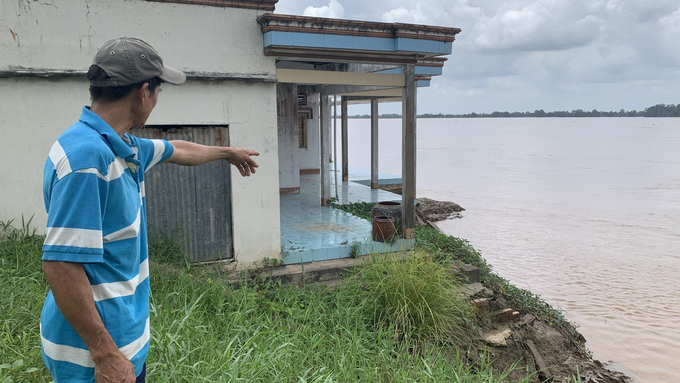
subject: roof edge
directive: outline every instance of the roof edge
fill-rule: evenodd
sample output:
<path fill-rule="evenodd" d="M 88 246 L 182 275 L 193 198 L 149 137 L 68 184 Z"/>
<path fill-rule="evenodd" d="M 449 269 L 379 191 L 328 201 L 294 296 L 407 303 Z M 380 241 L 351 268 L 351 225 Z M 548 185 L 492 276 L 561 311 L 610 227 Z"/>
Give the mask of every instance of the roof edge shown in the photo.
<path fill-rule="evenodd" d="M 73 78 L 85 81 L 87 70 L 53 69 L 22 67 L 11 66 L 6 68 L 0 68 L 0 79 L 15 78 L 63 79 L 68 79 Z M 274 74 L 264 73 L 240 73 L 218 72 L 193 71 L 184 69 L 183 72 L 185 73 L 188 80 L 199 81 L 236 81 L 245 82 L 276 83 L 276 77 Z"/>
<path fill-rule="evenodd" d="M 145 0 L 151 2 L 174 3 L 190 5 L 196 5 L 220 7 L 251 9 L 262 10 L 271 12 L 275 11 L 275 7 L 278 0 Z"/>
<path fill-rule="evenodd" d="M 390 23 L 366 21 L 339 19 L 267 13 L 258 17 L 257 20 L 264 34 L 269 31 L 283 31 L 328 34 L 352 34 L 371 35 L 376 37 L 383 36 L 450 42 L 455 41 L 455 36 L 461 32 L 460 28 L 398 23 Z"/>

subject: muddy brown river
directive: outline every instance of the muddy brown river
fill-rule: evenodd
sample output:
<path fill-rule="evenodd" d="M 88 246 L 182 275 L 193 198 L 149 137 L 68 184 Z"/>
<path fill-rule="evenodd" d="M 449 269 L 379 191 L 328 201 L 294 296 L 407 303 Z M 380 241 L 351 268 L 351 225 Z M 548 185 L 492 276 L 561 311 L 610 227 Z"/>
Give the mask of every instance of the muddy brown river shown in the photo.
<path fill-rule="evenodd" d="M 446 233 L 467 239 L 480 250 L 496 272 L 516 285 L 540 295 L 553 306 L 564 310 L 566 317 L 578 324 L 595 358 L 604 362 L 613 361 L 612 368 L 624 371 L 637 382 L 679 382 L 680 374 L 677 362 L 680 358 L 680 119 L 620 118 L 519 118 L 515 119 L 418 119 L 418 196 L 457 202 L 466 209 L 463 218 L 439 223 Z M 399 120 L 380 120 L 380 172 L 401 174 L 401 126 Z M 350 165 L 370 168 L 370 124 L 368 120 L 350 120 Z"/>

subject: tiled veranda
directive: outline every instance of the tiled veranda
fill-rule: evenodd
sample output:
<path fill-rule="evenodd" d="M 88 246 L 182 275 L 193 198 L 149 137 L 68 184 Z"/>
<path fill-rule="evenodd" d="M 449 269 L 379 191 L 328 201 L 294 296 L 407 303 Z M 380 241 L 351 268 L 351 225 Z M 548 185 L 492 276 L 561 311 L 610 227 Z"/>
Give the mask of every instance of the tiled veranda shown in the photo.
<path fill-rule="evenodd" d="M 396 251 L 411 248 L 415 241 L 400 239 L 391 244 L 372 241 L 371 222 L 334 208 L 321 206 L 320 175 L 315 175 L 301 175 L 300 194 L 284 195 L 280 196 L 281 212 L 281 229 L 282 259 L 285 264 L 292 264 L 349 257 L 352 245 L 360 247 L 357 256 L 372 253 Z M 382 190 L 370 188 L 370 172 L 363 169 L 349 168 L 349 182 L 342 182 L 340 173 L 338 177 L 337 198 L 343 204 L 354 202 L 402 201 L 400 195 Z M 379 177 L 382 183 L 401 183 L 401 179 L 397 176 L 381 173 Z M 331 167 L 331 196 L 335 196 L 335 170 Z"/>

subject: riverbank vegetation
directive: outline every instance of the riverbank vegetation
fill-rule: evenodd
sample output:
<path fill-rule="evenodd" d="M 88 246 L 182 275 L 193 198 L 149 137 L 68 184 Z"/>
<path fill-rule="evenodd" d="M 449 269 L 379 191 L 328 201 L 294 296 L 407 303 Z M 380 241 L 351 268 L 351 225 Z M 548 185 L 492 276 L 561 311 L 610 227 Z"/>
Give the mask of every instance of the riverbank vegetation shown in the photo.
<path fill-rule="evenodd" d="M 234 290 L 227 282 L 223 270 L 218 267 L 196 268 L 188 266 L 177 252 L 178 246 L 162 244 L 152 247 L 152 295 L 151 302 L 152 344 L 148 364 L 149 378 L 155 382 L 459 382 L 503 382 L 513 369 L 498 371 L 492 367 L 492 357 L 485 353 L 474 356 L 475 363 L 470 362 L 464 334 L 475 330 L 476 320 L 470 306 L 456 295 L 441 263 L 432 261 L 432 254 L 420 252 L 406 261 L 378 258 L 357 270 L 347 280 L 331 289 L 319 285 L 286 286 L 266 281 Z M 25 226 L 17 229 L 4 222 L 0 228 L 0 323 L 0 382 L 50 382 L 51 378 L 42 363 L 38 322 L 41 308 L 48 288 L 41 270 L 41 246 L 44 239 Z M 512 381 L 529 382 L 530 373 L 520 370 L 514 372 L 526 377 Z M 440 252 L 454 250 L 452 243 L 439 248 Z M 426 274 L 437 278 L 422 278 Z M 467 247 L 462 253 L 473 251 Z"/>
<path fill-rule="evenodd" d="M 416 226 L 416 245 L 417 249 L 428 252 L 433 255 L 440 264 L 453 263 L 463 263 L 472 265 L 480 269 L 480 278 L 483 284 L 491 287 L 502 295 L 509 305 L 525 313 L 530 313 L 539 319 L 555 327 L 568 336 L 569 340 L 574 351 L 581 354 L 589 354 L 585 346 L 585 341 L 578 331 L 577 326 L 566 319 L 561 311 L 556 309 L 549 305 L 538 296 L 527 290 L 518 288 L 492 272 L 492 267 L 485 261 L 480 252 L 471 245 L 467 240 L 447 235 L 427 226 Z M 372 209 L 374 204 L 365 202 L 360 202 L 345 204 L 339 204 L 333 199 L 330 204 L 336 208 L 340 209 L 364 219 L 370 219 Z"/>
<path fill-rule="evenodd" d="M 523 349 L 508 349 L 504 355 L 488 351 L 478 337 L 495 324 L 490 314 L 476 312 L 467 297 L 461 294 L 450 267 L 463 263 L 478 266 L 483 284 L 493 288 L 507 304 L 566 334 L 568 354 L 587 355 L 583 342 L 575 327 L 556 310 L 528 291 L 519 289 L 493 274 L 479 252 L 465 240 L 445 235 L 429 227 L 417 226 L 416 250 L 403 253 L 374 255 L 349 272 L 342 282 L 330 288 L 323 285 L 285 285 L 263 278 L 234 289 L 224 268 L 218 265 L 200 267 L 188 264 L 179 243 L 157 240 L 151 245 L 151 347 L 148 362 L 149 378 L 155 382 L 427 382 L 534 382 L 537 374 L 532 363 L 521 357 Z M 26 222 L 16 228 L 0 221 L 0 340 L 0 383 L 52 381 L 42 362 L 39 331 L 40 311 L 48 288 L 41 269 L 41 248 L 44 237 L 36 235 Z M 358 203 L 336 207 L 367 218 L 372 204 Z"/>
<path fill-rule="evenodd" d="M 634 110 L 627 111 L 623 109 L 616 111 L 600 111 L 596 109 L 590 110 L 577 109 L 569 111 L 549 111 L 547 112 L 542 109 L 536 110 L 532 112 L 528 111 L 524 112 L 506 112 L 495 111 L 491 113 L 475 113 L 475 112 L 464 114 L 444 114 L 440 113 L 436 114 L 428 113 L 418 115 L 418 118 L 503 118 L 526 117 L 535 117 L 539 118 L 550 117 L 572 117 L 576 118 L 585 117 L 680 117 L 680 104 L 675 105 L 658 104 L 640 111 Z M 401 118 L 401 114 L 381 114 L 379 118 Z M 349 116 L 349 118 L 370 118 L 370 115 L 361 115 Z"/>

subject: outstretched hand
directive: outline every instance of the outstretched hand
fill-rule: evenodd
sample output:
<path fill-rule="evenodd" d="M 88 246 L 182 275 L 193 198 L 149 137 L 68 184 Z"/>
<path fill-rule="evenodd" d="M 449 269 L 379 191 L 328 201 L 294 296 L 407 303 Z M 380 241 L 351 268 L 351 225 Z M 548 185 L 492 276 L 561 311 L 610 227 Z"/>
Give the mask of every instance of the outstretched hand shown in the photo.
<path fill-rule="evenodd" d="M 231 148 L 231 152 L 228 161 L 237 168 L 242 176 L 247 177 L 251 175 L 256 173 L 256 168 L 260 166 L 250 157 L 255 156 L 259 156 L 260 153 L 257 151 L 245 148 Z"/>

